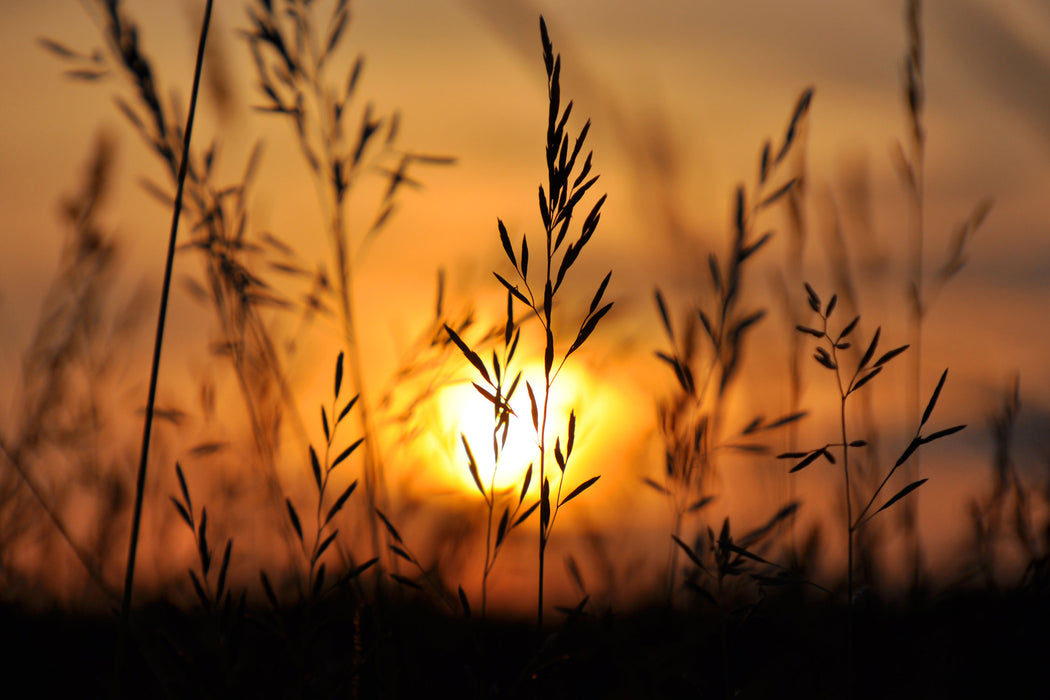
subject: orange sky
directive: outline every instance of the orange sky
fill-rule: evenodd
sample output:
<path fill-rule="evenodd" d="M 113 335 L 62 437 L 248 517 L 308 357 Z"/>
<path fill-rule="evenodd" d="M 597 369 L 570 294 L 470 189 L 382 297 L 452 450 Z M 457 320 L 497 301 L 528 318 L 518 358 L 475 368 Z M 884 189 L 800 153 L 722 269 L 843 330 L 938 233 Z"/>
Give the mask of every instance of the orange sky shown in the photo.
<path fill-rule="evenodd" d="M 531 191 L 543 163 L 535 152 L 544 110 L 542 75 L 536 76 L 535 15 L 545 11 L 566 64 L 566 90 L 595 124 L 592 137 L 610 199 L 604 234 L 607 254 L 638 258 L 637 230 L 648 228 L 636 152 L 663 139 L 675 156 L 678 173 L 672 200 L 690 232 L 723 231 L 732 184 L 751 178 L 761 139 L 780 134 L 796 96 L 807 84 L 817 87 L 808 154 L 815 193 L 837 184 L 843 163 L 863 152 L 871 169 L 876 230 L 888 244 L 900 222 L 900 190 L 886 153 L 905 128 L 898 89 L 903 40 L 900 12 L 892 2 L 741 2 L 617 3 L 505 3 L 502 14 L 481 1 L 357 3 L 351 39 L 369 56 L 364 87 L 379 107 L 402 110 L 404 144 L 459 157 L 460 167 L 427 176 L 428 189 L 405 206 L 395 231 L 375 253 L 381 270 L 392 257 L 420 272 L 469 260 L 487 270 L 497 249 L 491 223 L 497 215 L 523 226 L 532 220 Z M 931 256 L 942 250 L 948 231 L 983 195 L 997 198 L 995 214 L 975 254 L 968 282 L 1040 284 L 1050 260 L 1038 204 L 1047 181 L 1050 64 L 1050 12 L 1033 0 L 1008 4 L 927 1 L 929 233 Z M 52 203 L 74 184 L 93 135 L 102 127 L 117 133 L 124 126 L 109 100 L 117 86 L 74 84 L 60 79 L 62 65 L 34 43 L 44 35 L 83 49 L 97 45 L 94 29 L 80 4 L 48 0 L 3 8 L 4 99 L 1 186 L 5 219 L 4 287 L 18 289 L 51 269 L 45 246 L 22 247 L 42 236 L 56 237 Z M 285 131 L 242 107 L 222 135 L 231 173 L 260 129 L 267 142 L 270 180 L 258 196 L 261 222 L 280 231 L 314 213 L 310 185 L 294 170 L 281 180 L 282 158 L 291 152 Z M 147 48 L 175 90 L 187 91 L 195 32 L 193 3 L 128 3 L 141 22 Z M 122 231 L 165 218 L 150 202 L 136 207 L 135 177 L 154 172 L 139 143 L 124 137 L 120 145 Z M 223 4 L 217 10 L 216 34 L 243 106 L 257 99 L 245 76 L 246 51 L 228 29 L 243 26 L 239 4 Z M 625 286 L 647 288 L 654 274 L 620 272 Z M 402 241 L 422 243 L 406 261 Z M 200 139 L 215 133 L 215 125 L 202 120 Z M 159 257 L 144 248 L 143 262 Z M 652 253 L 656 266 L 667 249 Z"/>
<path fill-rule="evenodd" d="M 723 251 L 733 185 L 753 180 L 760 143 L 769 136 L 779 140 L 798 94 L 808 85 L 816 89 L 808 130 L 807 157 L 814 229 L 828 226 L 820 201 L 841 200 L 843 178 L 857 162 L 866 165 L 872 192 L 873 248 L 894 261 L 904 260 L 904 195 L 888 154 L 906 127 L 898 83 L 905 44 L 900 3 L 871 0 L 608 2 L 601 1 L 488 3 L 483 0 L 365 0 L 356 3 L 350 41 L 368 55 L 362 90 L 382 110 L 397 108 L 403 113 L 401 143 L 421 151 L 455 155 L 457 166 L 419 171 L 426 189 L 405 197 L 397 219 L 368 255 L 360 284 L 372 300 L 362 322 L 373 331 L 366 354 L 382 377 L 392 355 L 431 310 L 435 269 L 447 267 L 453 301 L 477 300 L 483 317 L 498 317 L 500 292 L 488 272 L 504 264 L 494 228 L 497 215 L 516 233 L 538 228 L 534 191 L 543 174 L 542 141 L 546 108 L 536 17 L 543 12 L 564 62 L 564 93 L 576 100 L 575 114 L 592 118 L 591 144 L 608 202 L 598 236 L 585 255 L 581 274 L 595 283 L 611 267 L 616 307 L 587 357 L 620 392 L 607 405 L 650 403 L 666 384 L 650 352 L 662 343 L 650 294 L 657 283 L 681 306 L 697 299 L 705 251 Z M 983 446 L 972 460 L 981 465 L 986 445 L 980 424 L 1005 380 L 1019 371 L 1030 437 L 1050 415 L 1050 329 L 1044 321 L 1050 304 L 1050 217 L 1044 204 L 1050 183 L 1050 11 L 1042 1 L 936 0 L 926 2 L 928 265 L 940 261 L 953 228 L 983 196 L 995 197 L 995 209 L 971 247 L 969 265 L 931 312 L 925 359 L 929 385 L 945 365 L 952 368 L 952 402 L 944 407 L 944 421 L 974 424 L 966 444 Z M 169 214 L 137 189 L 139 175 L 161 176 L 111 104 L 119 83 L 85 84 L 62 80 L 62 63 L 38 47 L 36 38 L 49 37 L 85 50 L 99 42 L 81 3 L 41 0 L 0 8 L 0 59 L 4 104 L 0 114 L 0 326 L 0 358 L 6 385 L 16 372 L 61 240 L 55 201 L 77 184 L 94 136 L 102 130 L 118 136 L 118 186 L 105 217 L 128 241 L 128 290 L 140 279 L 158 280 Z M 227 61 L 239 108 L 223 123 L 204 97 L 197 143 L 219 134 L 227 176 L 233 178 L 256 137 L 265 139 L 266 157 L 252 207 L 256 225 L 295 241 L 308 258 L 325 255 L 314 193 L 285 126 L 246 108 L 257 101 L 243 44 L 230 30 L 244 25 L 240 3 L 217 3 L 213 40 Z M 200 2 L 128 2 L 143 29 L 143 44 L 170 88 L 188 94 Z M 906 328 L 891 321 L 905 305 L 899 276 L 873 282 L 862 292 L 873 327 L 880 319 L 902 343 Z M 609 454 L 635 448 L 651 426 L 652 412 L 625 420 Z M 830 294 L 830 280 L 816 230 L 807 249 L 805 277 Z M 191 301 L 176 293 L 172 347 L 198 324 Z M 784 332 L 779 318 L 756 336 L 759 345 L 775 345 Z M 780 370 L 766 364 L 750 382 L 768 390 Z M 176 375 L 202 361 L 171 355 L 166 366 Z M 301 370 L 303 386 L 328 381 L 328 364 L 320 371 Z M 783 250 L 772 245 L 759 278 L 767 279 Z M 662 154 L 660 178 L 651 170 L 653 153 Z M 809 399 L 824 388 L 811 372 Z M 608 492 L 619 503 L 634 486 Z"/>

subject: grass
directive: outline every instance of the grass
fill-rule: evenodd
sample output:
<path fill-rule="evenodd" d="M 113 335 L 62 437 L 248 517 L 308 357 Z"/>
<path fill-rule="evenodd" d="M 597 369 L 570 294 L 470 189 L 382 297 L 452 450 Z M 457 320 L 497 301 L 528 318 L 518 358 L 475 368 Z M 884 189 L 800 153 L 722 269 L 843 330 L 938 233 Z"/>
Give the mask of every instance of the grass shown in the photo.
<path fill-rule="evenodd" d="M 842 464 L 847 549 L 846 578 L 847 607 L 846 648 L 848 675 L 852 689 L 854 657 L 854 554 L 856 533 L 874 517 L 897 503 L 926 483 L 927 479 L 914 480 L 906 484 L 877 508 L 873 509 L 882 492 L 897 471 L 926 444 L 959 432 L 967 426 L 959 425 L 922 436 L 920 432 L 931 417 L 947 377 L 945 370 L 932 394 L 913 438 L 862 508 L 854 515 L 855 487 L 851 489 L 850 448 L 859 449 L 867 446 L 867 440 L 852 438 L 847 426 L 847 404 L 849 397 L 875 379 L 890 362 L 907 350 L 909 346 L 900 346 L 887 351 L 876 357 L 881 329 L 877 329 L 852 373 L 843 370 L 841 354 L 852 346 L 851 335 L 860 322 L 860 316 L 855 317 L 833 335 L 829 330 L 829 320 L 837 305 L 837 296 L 833 295 L 824 307 L 814 289 L 806 283 L 809 305 L 821 321 L 820 328 L 799 325 L 797 331 L 821 340 L 814 354 L 816 362 L 834 374 L 839 402 L 840 441 L 802 452 L 788 452 L 778 456 L 783 459 L 799 460 L 791 469 L 792 473 L 800 471 L 822 458 L 834 464 L 831 448 L 840 452 Z"/>
<path fill-rule="evenodd" d="M 122 605 L 122 616 L 127 620 L 131 610 L 135 566 L 150 448 L 150 440 L 154 415 L 160 362 L 176 247 L 177 236 L 189 163 L 188 158 L 206 43 L 212 8 L 210 0 L 205 9 L 197 55 L 190 102 L 177 177 L 177 187 L 174 202 L 171 229 L 165 263 L 157 325 L 156 338 L 154 343 L 139 465 L 137 474 L 134 506 Z M 207 552 L 204 542 L 206 517 L 203 512 L 200 532 L 203 574 L 207 574 Z M 139 71 L 140 80 L 146 81 L 146 74 Z M 118 653 L 118 664 L 122 663 L 119 658 L 124 652 Z M 189 497 L 184 488 L 188 506 Z M 180 481 L 185 485 L 179 470 Z M 194 579 L 199 589 L 201 583 Z M 224 579 L 226 566 L 221 574 Z M 189 521 L 192 530 L 192 516 Z M 112 21 L 117 22 L 115 15 Z"/>
<path fill-rule="evenodd" d="M 908 47 L 903 63 L 902 89 L 908 118 L 907 146 L 897 143 L 896 161 L 907 194 L 909 226 L 908 253 L 908 288 L 910 333 L 915 352 L 911 353 L 910 407 L 913 422 L 918 418 L 921 401 L 920 387 L 923 380 L 923 346 L 924 326 L 932 304 L 944 285 L 959 273 L 965 263 L 967 246 L 991 210 L 992 200 L 987 198 L 978 203 L 973 211 L 956 231 L 944 261 L 932 280 L 928 280 L 926 230 L 926 149 L 927 137 L 924 112 L 926 99 L 925 74 L 925 54 L 921 0 L 908 0 L 905 10 Z M 917 531 L 917 501 L 909 501 L 903 510 L 903 521 L 909 535 L 913 586 L 919 586 L 922 578 L 922 553 Z M 914 462 L 908 466 L 908 478 L 917 480 L 921 472 L 921 457 L 917 454 Z"/>
<path fill-rule="evenodd" d="M 496 480 L 501 454 L 505 449 L 512 418 L 517 418 L 509 404 L 520 384 L 522 374 L 519 369 L 510 380 L 513 364 L 520 337 L 520 327 L 515 323 L 513 294 L 508 290 L 506 321 L 501 356 L 493 351 L 490 375 L 478 354 L 468 347 L 457 332 L 446 324 L 445 331 L 471 364 L 480 363 L 483 379 L 488 379 L 489 389 L 474 383 L 480 393 L 491 402 L 493 411 L 492 434 L 493 469 L 488 484 L 484 482 L 467 436 L 461 432 L 460 437 L 465 451 L 471 476 L 485 503 L 487 514 L 485 529 L 485 550 L 481 589 L 481 618 L 487 618 L 488 582 L 501 547 L 509 534 L 526 521 L 539 505 L 539 501 L 522 509 L 532 481 L 533 465 L 529 465 L 524 475 L 516 502 L 504 506 L 495 534 L 492 529 L 498 499 L 503 500 L 496 487 Z M 470 615 L 470 603 L 461 585 L 458 590 L 464 612 Z"/>
<path fill-rule="evenodd" d="M 876 579 L 871 530 L 939 484 L 912 467 L 925 447 L 960 432 L 964 426 L 935 429 L 934 411 L 951 389 L 944 369 L 893 463 L 882 461 L 865 408 L 905 352 L 916 358 L 905 386 L 922 389 L 922 322 L 931 297 L 962 268 L 967 246 L 989 211 L 983 202 L 957 231 L 935 280 L 923 284 L 924 151 L 921 4 L 907 3 L 906 103 L 912 131 L 910 154 L 901 158 L 914 226 L 909 281 L 915 290 L 908 345 L 880 349 L 881 329 L 865 334 L 845 264 L 833 277 L 843 289 L 823 300 L 801 270 L 807 173 L 798 164 L 816 91 L 801 91 L 779 144 L 761 147 L 756 181 L 733 191 L 727 252 L 701 256 L 692 299 L 655 290 L 656 363 L 671 371 L 671 389 L 654 389 L 660 458 L 631 464 L 630 477 L 666 502 L 670 518 L 660 543 L 669 553 L 633 606 L 613 606 L 603 599 L 567 519 L 601 504 L 600 467 L 581 456 L 602 434 L 581 428 L 610 418 L 600 407 L 574 406 L 565 425 L 554 425 L 552 403 L 565 367 L 602 351 L 612 332 L 611 272 L 587 278 L 606 197 L 598 194 L 590 121 L 574 132 L 577 112 L 562 94 L 562 60 L 541 17 L 539 50 L 545 72 L 544 181 L 538 189 L 539 224 L 520 236 L 498 218 L 494 238 L 506 260 L 493 272 L 503 319 L 491 325 L 449 313 L 442 271 L 434 310 L 387 388 L 364 362 L 361 310 L 376 302 L 358 289 L 362 252 L 388 223 L 419 165 L 451 165 L 453 159 L 400 150 L 398 117 L 359 107 L 363 59 L 343 60 L 351 17 L 349 2 L 252 1 L 244 35 L 265 112 L 285 121 L 317 191 L 327 257 L 314 272 L 281 237 L 254 228 L 247 195 L 262 162 L 253 149 L 237 182 L 217 184 L 215 144 L 193 148 L 191 135 L 207 27 L 202 32 L 189 114 L 185 121 L 151 66 L 136 25 L 118 2 L 96 2 L 105 53 L 82 53 L 46 40 L 78 79 L 115 75 L 129 94 L 117 106 L 172 181 L 145 188 L 172 209 L 172 225 L 139 460 L 104 448 L 106 397 L 120 383 L 105 371 L 141 316 L 108 303 L 118 247 L 98 219 L 109 177 L 109 147 L 101 143 L 82 191 L 64 207 L 71 237 L 25 367 L 18 429 L 3 434 L 0 557 L 4 628 L 23 641 L 12 660 L 27 674 L 40 669 L 39 692 L 58 692 L 65 679 L 95 678 L 117 655 L 118 677 L 81 689 L 88 694 L 203 696 L 259 695 L 398 697 L 443 692 L 480 696 L 863 696 L 998 693 L 1035 688 L 1048 642 L 1031 634 L 1045 619 L 1050 565 L 1050 490 L 1023 476 L 1013 451 L 1021 391 L 1015 383 L 988 420 L 995 448 L 990 489 L 972 502 L 973 551 L 937 597 L 902 599 Z M 182 454 L 250 464 L 257 493 L 224 496 L 215 476 L 149 446 L 154 422 L 181 438 L 186 412 L 155 402 L 172 261 L 179 249 L 195 253 L 203 265 L 194 286 L 218 329 L 213 353 L 235 382 L 248 428 L 247 450 L 219 441 L 198 443 Z M 411 437 L 427 431 L 420 416 L 442 386 L 465 377 L 491 409 L 490 444 L 473 445 L 462 432 L 463 463 L 480 499 L 450 543 L 421 531 L 387 472 L 394 449 L 381 428 L 398 424 Z M 792 241 L 783 287 L 790 396 L 774 417 L 736 411 L 754 367 L 749 348 L 773 305 L 755 282 L 756 261 L 783 233 L 765 226 L 786 212 Z M 47 567 L 22 571 L 14 553 L 36 538 L 69 548 L 108 609 L 121 600 L 123 615 L 29 615 L 17 583 L 31 589 Z M 281 323 L 317 317 L 334 319 L 337 341 L 317 353 L 335 368 L 316 423 L 300 416 L 291 364 L 297 359 Z M 718 513 L 730 495 L 723 475 L 750 462 L 800 483 L 754 523 Z M 482 449 L 503 469 L 511 426 L 528 425 L 536 445 L 532 463 L 518 482 L 504 489 L 478 467 Z M 93 534 L 73 527 L 72 488 L 49 487 L 47 464 L 68 456 L 96 507 Z M 796 524 L 821 497 L 805 478 L 831 463 L 842 512 L 802 538 Z M 157 528 L 166 573 L 150 593 L 135 588 L 135 552 L 142 528 Z M 535 598 L 535 618 L 515 619 L 493 604 L 492 589 L 516 567 L 536 579 L 518 594 Z M 369 228 L 351 227 L 350 196 L 376 177 L 382 191 Z M 801 357 L 812 346 L 826 399 L 804 402 Z M 569 599 L 549 588 L 553 553 L 561 554 L 578 595 Z M 892 531 L 909 540 L 914 578 L 926 577 L 913 515 Z M 41 670 L 43 639 L 70 658 L 62 679 Z M 826 540 L 843 542 L 842 568 L 823 567 L 819 552 Z M 813 439 L 811 413 L 834 414 L 833 438 Z M 122 592 L 112 583 L 123 535 L 131 537 Z M 436 500 L 423 503 L 440 528 L 454 519 Z M 599 534 L 596 547 L 612 560 L 629 555 Z M 542 378 L 525 376 L 529 353 L 542 357 Z M 459 550 L 478 561 L 458 569 L 449 562 Z M 511 404 L 524 391 L 528 416 Z M 74 653 L 90 640 L 93 654 Z"/>
<path fill-rule="evenodd" d="M 334 295 L 344 336 L 350 377 L 361 401 L 358 413 L 361 430 L 369 438 L 364 445 L 364 484 L 371 513 L 386 503 L 383 464 L 373 414 L 375 410 L 364 380 L 369 371 L 363 364 L 358 316 L 360 303 L 354 290 L 358 259 L 395 213 L 399 189 L 416 183 L 410 171 L 421 164 L 450 164 L 454 159 L 400 151 L 396 147 L 400 118 L 397 113 L 378 117 L 370 104 L 361 110 L 360 123 L 352 133 L 348 124 L 363 66 L 363 56 L 358 55 L 342 75 L 331 76 L 350 18 L 349 1 L 333 2 L 324 35 L 319 34 L 316 21 L 319 11 L 311 9 L 308 3 L 277 3 L 259 1 L 249 5 L 248 12 L 252 27 L 247 37 L 265 102 L 256 109 L 286 117 L 293 124 L 301 154 L 309 166 L 325 220 L 333 267 Z M 347 207 L 350 193 L 369 171 L 378 169 L 386 173 L 389 182 L 372 224 L 361 234 L 353 235 L 348 222 Z M 377 520 L 372 516 L 369 521 L 373 550 L 382 557 Z"/>
<path fill-rule="evenodd" d="M 646 477 L 643 482 L 668 498 L 673 516 L 672 537 L 680 546 L 685 516 L 698 513 L 714 501 L 712 486 L 717 477 L 720 452 L 763 452 L 768 448 L 755 440 L 764 433 L 794 424 L 806 415 L 792 402 L 792 412 L 770 422 L 757 415 L 731 434 L 723 427 L 724 415 L 743 363 L 746 337 L 766 315 L 765 309 L 743 311 L 739 308 L 745 295 L 747 263 L 772 239 L 772 231 L 755 237 L 756 220 L 760 214 L 796 190 L 800 184 L 798 177 L 773 186 L 776 172 L 791 152 L 814 94 L 809 88 L 800 95 L 779 149 L 774 153 L 769 142 L 764 145 L 759 159 L 758 180 L 749 206 L 746 188 L 739 186 L 734 197 L 734 229 L 727 263 L 722 264 L 714 252 L 706 259 L 715 309 L 692 308 L 685 316 L 684 337 L 679 337 L 663 294 L 658 288 L 654 296 L 662 324 L 672 348 L 670 354 L 659 350 L 655 355 L 670 367 L 678 383 L 678 392 L 660 407 L 660 426 L 665 452 L 665 468 L 661 481 Z M 672 547 L 668 568 L 668 603 L 673 603 L 677 580 L 679 547 Z M 698 318 L 704 331 L 700 335 L 696 323 Z"/>
<path fill-rule="evenodd" d="M 546 144 L 547 188 L 539 185 L 539 209 L 544 231 L 544 274 L 530 285 L 528 237 L 523 236 L 518 253 L 502 220 L 497 223 L 501 245 L 523 289 L 498 273 L 493 274 L 508 293 L 507 323 L 504 340 L 506 368 L 513 356 L 520 335 L 514 329 L 514 304 L 521 303 L 539 324 L 543 332 L 544 382 L 539 390 L 526 381 L 538 452 L 540 495 L 539 501 L 537 611 L 537 627 L 544 628 L 544 570 L 546 551 L 560 508 L 597 482 L 600 476 L 590 477 L 562 496 L 575 439 L 576 412 L 570 412 L 563 450 L 561 435 L 556 436 L 553 450 L 549 449 L 548 427 L 552 389 L 569 356 L 582 347 L 614 304 L 602 304 L 612 273 L 607 274 L 597 288 L 568 348 L 559 350 L 555 332 L 554 310 L 559 291 L 580 255 L 597 230 L 606 196 L 600 197 L 583 220 L 578 238 L 566 242 L 575 210 L 598 179 L 592 172 L 592 151 L 576 169 L 591 122 L 587 122 L 573 141 L 566 129 L 573 105 L 571 101 L 561 110 L 561 56 L 554 53 L 545 22 L 540 18 L 540 27 L 549 103 Z M 492 376 L 476 352 L 468 347 L 453 329 L 446 326 L 446 331 L 489 388 L 474 385 L 492 403 L 495 413 L 493 448 L 497 461 L 501 442 L 505 445 L 511 410 L 508 403 L 519 381 L 519 372 L 504 397 L 499 359 L 494 355 Z M 491 521 L 494 489 L 491 484 L 488 495 L 480 481 L 475 460 L 464 437 L 472 475 L 487 502 Z M 508 530 L 509 510 L 505 510 L 497 535 L 497 547 Z M 552 491 L 549 461 L 552 455 L 559 470 L 556 476 L 556 491 Z M 527 492 L 532 472 L 531 465 L 526 473 L 518 503 L 519 508 Z M 536 507 L 532 507 L 512 523 L 517 527 Z M 490 567 L 487 541 L 485 581 Z"/>

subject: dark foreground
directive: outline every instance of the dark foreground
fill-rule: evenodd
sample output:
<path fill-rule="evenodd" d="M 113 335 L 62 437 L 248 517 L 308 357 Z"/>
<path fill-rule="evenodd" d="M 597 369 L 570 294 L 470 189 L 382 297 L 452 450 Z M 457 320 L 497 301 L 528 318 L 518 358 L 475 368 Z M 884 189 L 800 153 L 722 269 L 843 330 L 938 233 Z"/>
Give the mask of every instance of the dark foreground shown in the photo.
<path fill-rule="evenodd" d="M 138 611 L 122 686 L 122 697 L 405 697 L 640 698 L 645 697 L 838 698 L 847 696 L 844 608 L 786 598 L 762 604 L 747 617 L 705 608 L 669 613 L 665 607 L 629 613 L 587 612 L 539 635 L 529 624 L 453 618 L 407 602 L 363 607 L 337 604 L 292 610 L 247 609 L 241 617 L 188 613 L 159 603 Z M 890 606 L 868 601 L 857 610 L 853 697 L 881 698 L 1050 697 L 1050 606 L 1046 598 L 981 593 Z M 10 607 L 0 609 L 1 663 L 7 686 L 30 689 L 32 697 L 114 697 L 114 653 L 119 628 L 117 617 L 28 614 Z"/>

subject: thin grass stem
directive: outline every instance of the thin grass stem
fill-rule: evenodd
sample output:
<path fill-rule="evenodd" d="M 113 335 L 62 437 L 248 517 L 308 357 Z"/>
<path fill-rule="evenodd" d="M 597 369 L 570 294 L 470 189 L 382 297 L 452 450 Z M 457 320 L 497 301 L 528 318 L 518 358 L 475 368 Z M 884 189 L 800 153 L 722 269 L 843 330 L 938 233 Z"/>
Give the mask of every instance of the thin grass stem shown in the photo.
<path fill-rule="evenodd" d="M 123 665 L 131 609 L 135 567 L 143 504 L 150 442 L 164 333 L 173 269 L 179 220 L 181 215 L 183 194 L 188 171 L 191 139 L 213 1 L 207 0 L 205 8 L 195 65 L 193 81 L 184 137 L 163 279 L 147 400 L 142 439 L 142 444 L 136 482 L 136 490 L 121 610 L 122 628 L 117 655 L 118 685 Z"/>

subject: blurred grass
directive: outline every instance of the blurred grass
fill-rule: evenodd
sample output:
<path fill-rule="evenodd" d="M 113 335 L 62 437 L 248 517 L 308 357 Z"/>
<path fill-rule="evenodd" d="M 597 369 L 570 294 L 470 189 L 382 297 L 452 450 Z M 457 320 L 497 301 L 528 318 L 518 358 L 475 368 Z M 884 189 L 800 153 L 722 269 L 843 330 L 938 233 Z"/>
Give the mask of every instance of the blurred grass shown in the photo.
<path fill-rule="evenodd" d="M 316 361 L 379 331 L 351 329 L 349 236 L 337 214 L 363 151 L 324 131 L 326 110 L 336 108 L 330 85 L 319 78 L 324 50 L 303 63 L 307 46 L 341 46 L 349 23 L 347 5 L 326 4 L 328 25 L 307 2 L 278 2 L 291 26 L 278 33 L 274 14 L 253 24 L 254 40 L 270 46 L 262 92 L 280 94 L 268 106 L 291 119 L 294 135 L 320 114 L 319 141 L 302 138 L 305 159 L 316 162 L 332 245 L 321 261 L 311 261 L 299 246 L 301 231 L 276 232 L 256 223 L 249 194 L 254 174 L 267 164 L 252 150 L 238 180 L 220 185 L 214 169 L 221 149 L 210 145 L 191 154 L 187 251 L 199 256 L 201 271 L 187 282 L 210 319 L 198 324 L 207 369 L 195 386 L 161 393 L 155 476 L 147 488 L 144 533 L 150 543 L 129 688 L 180 695 L 276 690 L 310 696 L 432 693 L 437 686 L 472 695 L 801 694 L 812 697 L 998 693 L 997 682 L 1032 689 L 1047 642 L 1029 633 L 1044 614 L 1050 585 L 1050 479 L 1041 484 L 1016 436 L 1022 402 L 1016 383 L 988 418 L 994 450 L 987 490 L 972 494 L 970 537 L 922 586 L 890 584 L 907 531 L 899 520 L 855 538 L 847 521 L 849 552 L 857 548 L 856 587 L 852 561 L 840 568 L 838 545 L 826 545 L 841 508 L 808 480 L 787 488 L 776 452 L 821 433 L 824 417 L 811 398 L 793 329 L 800 323 L 789 281 L 804 279 L 802 248 L 816 227 L 805 215 L 808 176 L 803 160 L 811 92 L 803 92 L 780 149 L 761 148 L 755 188 L 741 186 L 733 200 L 728 256 L 699 252 L 704 243 L 681 240 L 677 263 L 692 273 L 696 290 L 682 294 L 682 285 L 658 293 L 657 313 L 642 309 L 629 291 L 623 321 L 612 326 L 628 338 L 610 351 L 630 366 L 662 363 L 673 371 L 666 384 L 647 383 L 646 405 L 632 405 L 626 420 L 648 425 L 660 401 L 660 430 L 616 457 L 622 462 L 610 500 L 579 499 L 551 558 L 555 579 L 540 633 L 491 604 L 470 610 L 475 586 L 464 584 L 491 540 L 497 493 L 481 484 L 488 516 L 464 494 L 444 495 L 413 489 L 414 470 L 433 466 L 434 457 L 418 447 L 439 386 L 464 379 L 521 325 L 488 321 L 487 296 L 448 290 L 440 272 L 436 302 L 412 298 L 435 312 L 426 318 L 389 381 L 368 372 L 366 358 L 347 359 L 355 392 L 367 381 L 383 388 L 372 392 L 375 424 L 355 412 L 359 434 L 334 433 L 348 400 L 338 377 L 317 418 L 304 377 L 323 374 Z M 61 207 L 69 237 L 25 357 L 20 385 L 7 396 L 13 407 L 2 431 L 4 461 L 0 462 L 0 601 L 14 638 L 22 639 L 15 668 L 43 686 L 99 676 L 115 638 L 115 619 L 86 613 L 110 608 L 120 571 L 134 466 L 131 424 L 138 425 L 141 382 L 133 368 L 144 294 L 127 300 L 116 282 L 126 240 L 107 230 L 103 218 L 113 149 L 104 139 L 90 159 L 83 187 Z M 177 171 L 180 128 L 176 101 L 150 69 L 136 26 L 117 3 L 98 3 L 106 59 L 53 43 L 45 46 L 90 82 L 125 76 L 120 109 L 169 177 Z M 858 503 L 864 503 L 887 471 L 881 455 L 899 453 L 899 425 L 883 425 L 900 402 L 866 387 L 865 404 L 849 414 L 871 443 L 855 462 Z M 384 120 L 385 143 L 354 176 L 386 188 L 376 221 L 386 221 L 391 194 L 416 183 L 405 168 L 429 158 L 392 147 L 397 119 Z M 855 234 L 837 229 L 825 240 L 843 312 L 889 283 L 858 271 Z M 608 277 L 577 328 L 551 318 L 551 297 L 524 299 L 546 331 L 547 391 L 552 385 L 554 339 L 587 338 L 605 311 L 598 308 Z M 522 540 L 509 538 L 492 586 L 500 584 L 510 609 L 537 579 Z M 767 242 L 792 236 L 781 273 L 781 300 L 741 263 Z M 963 221 L 937 279 L 940 284 L 958 272 L 969 242 L 988 210 L 983 204 Z M 846 214 L 834 227 L 864 228 L 864 180 L 848 183 Z M 744 352 L 744 335 L 767 314 L 781 316 L 778 330 L 760 335 L 761 352 Z M 839 642 L 847 609 L 854 615 L 853 687 L 845 672 L 847 653 Z M 756 214 L 785 208 L 788 232 L 767 237 Z M 593 295 L 568 286 L 557 310 L 580 315 Z M 404 460 L 402 480 L 380 485 L 380 452 Z M 573 426 L 554 449 L 540 439 L 547 467 L 563 462 Z M 355 145 L 381 131 L 369 107 L 363 107 Z M 66 649 L 72 664 L 62 677 L 44 672 L 49 655 Z M 366 446 L 374 455 L 348 454 L 329 490 L 328 477 L 348 443 Z M 674 217 L 653 216 L 653 227 L 674 240 Z M 368 498 L 351 497 L 354 478 L 374 479 Z M 505 252 L 527 284 L 516 238 Z M 168 203 L 170 184 L 147 184 L 146 192 Z M 662 323 L 672 350 L 653 361 Z M 650 517 L 663 494 L 671 526 Z M 547 218 L 564 203 L 548 182 Z M 630 547 L 617 537 L 618 531 L 646 530 Z M 787 379 L 761 358 L 783 355 Z M 779 181 L 769 167 L 782 159 L 788 174 Z M 47 651 L 44 641 L 61 632 L 63 646 Z M 485 554 L 482 601 L 494 556 Z M 762 477 L 741 481 L 734 473 L 754 468 Z M 599 431 L 580 437 L 598 443 L 611 439 Z M 558 108 L 550 116 L 549 132 L 558 130 Z M 542 553 L 551 521 L 541 522 Z"/>

